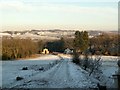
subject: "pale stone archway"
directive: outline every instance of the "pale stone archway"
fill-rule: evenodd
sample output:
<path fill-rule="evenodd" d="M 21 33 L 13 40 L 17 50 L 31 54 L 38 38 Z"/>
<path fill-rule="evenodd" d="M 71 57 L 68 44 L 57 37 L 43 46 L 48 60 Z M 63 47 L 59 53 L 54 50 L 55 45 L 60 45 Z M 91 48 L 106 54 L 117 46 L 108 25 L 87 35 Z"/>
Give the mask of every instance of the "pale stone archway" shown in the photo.
<path fill-rule="evenodd" d="M 45 54 L 49 54 L 49 50 L 47 48 L 43 49 L 43 52 L 41 53 Z"/>

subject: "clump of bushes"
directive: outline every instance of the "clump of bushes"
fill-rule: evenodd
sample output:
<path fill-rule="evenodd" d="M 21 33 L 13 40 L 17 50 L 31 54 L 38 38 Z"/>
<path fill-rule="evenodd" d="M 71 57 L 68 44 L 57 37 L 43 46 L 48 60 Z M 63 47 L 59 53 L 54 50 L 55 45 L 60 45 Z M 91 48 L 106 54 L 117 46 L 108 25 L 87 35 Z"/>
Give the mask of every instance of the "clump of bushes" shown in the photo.
<path fill-rule="evenodd" d="M 102 72 L 100 68 L 102 64 L 101 59 L 101 57 L 99 56 L 97 56 L 93 58 L 92 56 L 91 56 L 86 55 L 88 54 L 84 55 L 84 58 L 80 58 L 78 53 L 76 51 L 73 55 L 73 61 L 72 59 L 73 63 L 74 63 L 78 65 L 83 69 L 89 72 L 89 77 L 93 72 L 94 74 L 101 73 Z"/>
<path fill-rule="evenodd" d="M 102 72 L 100 68 L 102 64 L 101 59 L 101 57 L 99 56 L 97 56 L 94 58 L 86 56 L 85 56 L 83 60 L 81 60 L 81 64 L 82 62 L 81 66 L 83 69 L 88 71 L 89 73 L 89 77 L 92 73 L 96 74 L 97 73 L 101 73 Z"/>

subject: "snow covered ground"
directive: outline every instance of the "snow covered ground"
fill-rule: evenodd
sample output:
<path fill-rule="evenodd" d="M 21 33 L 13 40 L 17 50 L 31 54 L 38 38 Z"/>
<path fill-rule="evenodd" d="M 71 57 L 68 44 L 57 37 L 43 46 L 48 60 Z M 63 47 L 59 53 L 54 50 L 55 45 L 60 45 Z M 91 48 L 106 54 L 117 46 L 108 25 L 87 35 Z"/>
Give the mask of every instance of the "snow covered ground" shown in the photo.
<path fill-rule="evenodd" d="M 70 56 L 66 56 L 62 55 L 62 58 L 57 57 L 59 56 L 51 55 L 46 55 L 38 58 L 26 60 L 10 61 L 3 61 L 2 64 L 2 87 L 5 88 L 95 88 L 97 83 L 100 82 L 92 76 L 89 76 L 88 72 L 82 69 L 78 66 L 71 62 L 71 60 Z M 110 87 L 110 84 L 115 84 L 113 83 L 112 74 L 114 74 L 116 70 L 117 72 L 117 57 L 104 57 L 103 55 L 102 66 L 103 73 L 105 77 L 103 78 L 105 83 L 107 83 L 108 87 Z M 18 76 L 23 77 L 23 79 L 19 81 L 16 81 L 16 77 Z M 28 67 L 28 70 L 22 70 L 23 67 Z M 41 70 L 40 69 L 41 67 L 45 69 Z M 108 81 L 109 79 L 109 82 L 105 82 Z"/>
<path fill-rule="evenodd" d="M 44 67 L 44 70 L 46 70 L 50 68 L 56 61 L 57 60 L 60 58 L 52 55 L 48 55 L 46 56 L 37 58 L 28 60 L 24 60 L 12 61 L 3 61 L 2 64 L 2 80 L 3 78 L 2 82 L 3 80 L 2 84 L 4 88 L 4 86 L 11 87 L 12 85 L 12 84 L 16 83 L 15 77 L 16 78 L 17 76 L 21 76 L 27 78 L 25 77 L 32 76 L 34 74 L 36 74 L 40 72 L 39 68 Z M 22 70 L 23 67 L 28 67 L 28 70 Z"/>
<path fill-rule="evenodd" d="M 102 56 L 102 68 L 101 68 L 103 72 L 104 77 L 102 79 L 107 86 L 107 87 L 112 88 L 114 87 L 114 80 L 112 76 L 113 75 L 118 71 L 118 69 L 117 62 L 119 58 L 114 56 Z"/>

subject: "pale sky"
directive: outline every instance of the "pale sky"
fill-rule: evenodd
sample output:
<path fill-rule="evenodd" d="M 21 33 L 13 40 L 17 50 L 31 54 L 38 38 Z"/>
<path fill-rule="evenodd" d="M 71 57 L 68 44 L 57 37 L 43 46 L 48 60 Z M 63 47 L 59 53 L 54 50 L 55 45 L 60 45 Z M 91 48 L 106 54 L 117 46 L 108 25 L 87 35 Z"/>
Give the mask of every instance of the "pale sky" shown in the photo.
<path fill-rule="evenodd" d="M 22 30 L 41 29 L 70 29 L 85 30 L 118 30 L 118 1 L 120 0 L 0 0 L 0 23 L 1 30 Z"/>

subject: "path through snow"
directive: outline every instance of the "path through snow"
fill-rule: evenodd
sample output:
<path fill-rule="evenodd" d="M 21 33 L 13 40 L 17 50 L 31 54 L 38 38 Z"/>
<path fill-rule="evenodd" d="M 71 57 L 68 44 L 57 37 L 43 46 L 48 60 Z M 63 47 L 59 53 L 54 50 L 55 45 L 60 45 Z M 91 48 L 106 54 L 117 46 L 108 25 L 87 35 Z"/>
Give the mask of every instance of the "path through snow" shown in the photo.
<path fill-rule="evenodd" d="M 47 70 L 43 72 L 39 72 L 35 74 L 34 75 L 34 72 L 32 76 L 25 77 L 23 80 L 19 81 L 16 81 L 16 83 L 11 85 L 10 88 L 91 88 L 89 87 L 93 88 L 96 87 L 96 84 L 98 81 L 92 77 L 88 76 L 88 73 L 80 68 L 81 67 L 77 66 L 73 63 L 71 61 L 69 58 L 63 57 L 63 59 L 57 64 L 53 67 L 48 70 Z"/>

